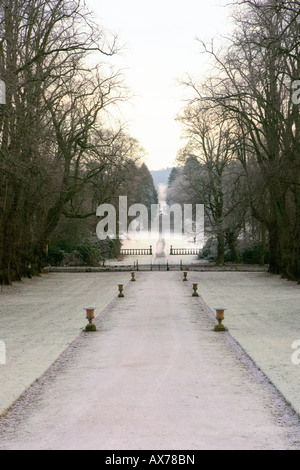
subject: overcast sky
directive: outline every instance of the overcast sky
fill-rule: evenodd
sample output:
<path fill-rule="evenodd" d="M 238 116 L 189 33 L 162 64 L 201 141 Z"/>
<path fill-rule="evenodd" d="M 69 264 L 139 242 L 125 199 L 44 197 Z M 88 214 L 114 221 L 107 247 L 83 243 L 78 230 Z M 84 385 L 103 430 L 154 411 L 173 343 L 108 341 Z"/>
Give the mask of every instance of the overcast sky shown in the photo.
<path fill-rule="evenodd" d="M 147 164 L 151 170 L 172 166 L 178 150 L 184 145 L 181 135 L 181 128 L 174 118 L 183 105 L 184 90 L 177 84 L 186 73 L 200 77 L 205 70 L 204 56 L 199 53 L 199 43 L 194 39 L 198 37 L 205 40 L 209 40 L 227 32 L 229 27 L 229 9 L 225 7 L 229 0 L 151 0 L 151 2 L 140 0 L 86 0 L 87 5 L 94 11 L 101 25 L 106 29 L 112 31 L 118 35 L 120 43 L 126 45 L 120 56 L 113 58 L 113 62 L 119 67 L 126 68 L 125 74 L 126 82 L 134 96 L 129 104 L 123 107 L 124 118 L 129 121 L 130 134 L 138 139 L 147 152 L 148 156 Z"/>

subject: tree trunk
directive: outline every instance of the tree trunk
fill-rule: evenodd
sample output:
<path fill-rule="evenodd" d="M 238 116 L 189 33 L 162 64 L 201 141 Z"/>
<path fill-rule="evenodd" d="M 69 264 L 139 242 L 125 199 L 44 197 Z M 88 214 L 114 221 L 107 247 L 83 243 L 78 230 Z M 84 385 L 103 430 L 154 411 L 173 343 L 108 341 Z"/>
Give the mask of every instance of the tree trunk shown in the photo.
<path fill-rule="evenodd" d="M 267 239 L 266 226 L 262 224 L 261 225 L 261 250 L 259 264 L 263 266 L 265 265 L 265 257 L 266 251 Z"/>
<path fill-rule="evenodd" d="M 271 224 L 268 224 L 269 238 L 270 260 L 269 268 L 269 272 L 273 274 L 282 274 L 282 259 L 281 255 L 279 231 L 278 226 L 276 221 Z"/>
<path fill-rule="evenodd" d="M 226 240 L 228 247 L 229 248 L 233 264 L 234 263 L 240 263 L 240 256 L 237 249 L 237 238 L 234 232 L 230 230 L 226 230 Z"/>
<path fill-rule="evenodd" d="M 218 265 L 224 265 L 225 263 L 224 259 L 225 249 L 225 241 L 224 234 L 223 230 L 219 230 L 217 234 L 217 261 L 216 261 Z"/>

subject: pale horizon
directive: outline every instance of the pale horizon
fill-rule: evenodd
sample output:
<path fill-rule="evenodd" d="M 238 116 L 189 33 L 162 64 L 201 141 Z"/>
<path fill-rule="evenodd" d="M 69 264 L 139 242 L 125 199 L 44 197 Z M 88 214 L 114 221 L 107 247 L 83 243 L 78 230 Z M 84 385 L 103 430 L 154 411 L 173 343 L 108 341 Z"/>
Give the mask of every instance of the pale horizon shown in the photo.
<path fill-rule="evenodd" d="M 147 153 L 146 163 L 151 172 L 175 166 L 176 153 L 185 145 L 182 136 L 182 127 L 174 119 L 184 106 L 185 90 L 179 84 L 186 74 L 201 78 L 206 71 L 208 63 L 200 52 L 200 46 L 196 38 L 210 41 L 212 38 L 216 41 L 218 36 L 227 32 L 229 25 L 229 7 L 225 7 L 229 0 L 188 0 L 183 3 L 176 0 L 153 1 L 150 6 L 137 0 L 122 1 L 118 0 L 100 3 L 96 0 L 86 0 L 87 6 L 94 11 L 97 21 L 108 34 L 117 34 L 120 44 L 125 46 L 121 52 L 110 60 L 112 64 L 123 70 L 126 83 L 133 97 L 127 104 L 121 107 L 124 121 L 128 122 L 128 129 L 132 137 L 138 140 Z"/>

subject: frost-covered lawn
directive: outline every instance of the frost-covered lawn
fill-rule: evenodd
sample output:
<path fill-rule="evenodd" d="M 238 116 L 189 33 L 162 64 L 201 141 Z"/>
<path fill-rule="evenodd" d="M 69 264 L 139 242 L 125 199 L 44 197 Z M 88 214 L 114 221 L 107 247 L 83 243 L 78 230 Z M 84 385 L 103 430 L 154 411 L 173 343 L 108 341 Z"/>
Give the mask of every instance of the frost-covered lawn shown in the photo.
<path fill-rule="evenodd" d="M 97 307 L 97 315 L 116 297 L 118 283 L 127 283 L 130 279 L 130 273 L 125 272 L 117 273 L 52 273 L 5 288 L 0 293 L 0 340 L 5 342 L 7 350 L 7 365 L 0 365 L 0 414 L 10 406 L 36 379 L 42 375 L 66 348 L 80 333 L 87 323 L 83 307 L 92 304 Z M 211 310 L 216 306 L 224 305 L 227 309 L 224 322 L 233 336 L 285 397 L 300 415 L 300 365 L 292 364 L 292 343 L 300 338 L 300 286 L 296 284 L 262 272 L 257 273 L 237 272 L 189 272 L 189 280 L 199 282 L 199 292 Z M 170 279 L 170 293 L 174 287 Z M 156 296 L 165 294 L 157 291 Z"/>
<path fill-rule="evenodd" d="M 118 292 L 117 283 L 126 283 L 130 278 L 130 273 L 102 273 L 68 274 L 52 273 L 16 284 L 12 287 L 7 287 L 0 289 L 0 341 L 4 341 L 6 346 L 6 365 L 0 365 L 0 415 L 39 377 L 43 374 L 72 341 L 78 336 L 87 323 L 83 308 L 90 305 L 97 307 L 96 314 L 100 313 L 112 300 Z"/>
<path fill-rule="evenodd" d="M 293 342 L 300 339 L 300 285 L 266 273 L 203 272 L 199 273 L 191 272 L 188 279 L 199 283 L 199 292 L 208 306 L 212 309 L 219 306 L 224 306 L 228 309 L 225 313 L 225 323 L 231 334 L 283 395 L 300 415 L 300 366 L 292 363 L 292 354 L 297 352 L 292 346 Z"/>
<path fill-rule="evenodd" d="M 213 332 L 214 324 L 202 299 L 191 297 L 191 284 L 182 281 L 182 271 L 170 272 L 141 272 L 136 274 L 137 282 L 127 282 L 124 299 L 115 299 L 97 321 L 98 333 L 82 334 L 59 359 L 55 366 L 37 382 L 0 423 L 0 448 L 4 450 L 79 450 L 184 449 L 227 449 L 284 450 L 300 448 L 299 423 L 280 398 L 245 358 L 245 354 L 234 345 L 231 336 Z M 98 276 L 66 274 L 58 279 L 67 288 L 60 297 L 66 302 L 76 286 L 75 300 L 77 307 L 82 302 L 83 285 L 97 292 L 98 282 L 105 284 L 111 275 Z M 208 283 L 209 288 L 223 278 L 216 272 Z M 39 345 L 36 351 L 47 351 L 48 343 Z M 53 341 L 62 334 L 53 332 Z M 44 328 L 50 328 L 45 321 Z M 81 316 L 76 322 L 81 323 Z"/>

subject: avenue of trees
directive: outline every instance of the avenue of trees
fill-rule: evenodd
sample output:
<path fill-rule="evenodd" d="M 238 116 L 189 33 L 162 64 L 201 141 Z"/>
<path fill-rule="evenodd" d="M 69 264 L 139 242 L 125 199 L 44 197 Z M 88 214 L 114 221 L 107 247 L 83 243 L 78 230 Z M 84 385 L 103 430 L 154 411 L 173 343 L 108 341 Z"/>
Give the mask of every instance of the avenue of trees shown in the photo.
<path fill-rule="evenodd" d="M 81 221 L 81 227 L 89 227 L 89 217 L 95 216 L 97 206 L 102 203 L 115 201 L 119 191 L 135 200 L 141 197 L 134 193 L 132 182 L 147 171 L 141 164 L 144 153 L 138 142 L 126 133 L 122 126 L 113 120 L 111 110 L 121 101 L 127 99 L 127 92 L 120 73 L 113 70 L 109 64 L 110 58 L 119 52 L 116 37 L 105 35 L 102 29 L 94 23 L 93 18 L 82 0 L 0 0 L 0 79 L 6 84 L 6 104 L 0 104 L 0 284 L 8 284 L 23 277 L 35 275 L 41 272 L 47 261 L 49 241 L 61 224 L 71 228 L 76 226 L 75 220 Z"/>
<path fill-rule="evenodd" d="M 191 98 L 179 117 L 188 140 L 186 146 L 179 152 L 178 159 L 182 168 L 173 172 L 169 187 L 169 199 L 173 202 L 196 202 L 205 204 L 208 233 L 217 243 L 217 261 L 224 264 L 224 252 L 229 250 L 233 261 L 239 261 L 238 242 L 245 234 L 261 247 L 261 261 L 264 262 L 264 253 L 268 252 L 270 271 L 294 280 L 300 280 L 300 106 L 299 102 L 300 58 L 300 2 L 296 0 L 246 0 L 236 2 L 235 27 L 224 48 L 217 50 L 213 44 L 199 43 L 204 53 L 210 55 L 213 66 L 210 76 L 200 82 L 189 76 L 184 84 L 192 91 Z"/>
<path fill-rule="evenodd" d="M 98 262 L 97 254 L 93 256 L 97 206 L 103 203 L 113 203 L 117 209 L 119 195 L 128 195 L 128 205 L 138 202 L 148 206 L 158 201 L 150 171 L 143 162 L 145 151 L 114 117 L 118 104 L 129 98 L 120 72 L 111 67 L 110 62 L 119 49 L 117 38 L 95 23 L 83 0 L 0 0 L 0 82 L 5 84 L 5 104 L 0 104 L 0 284 L 5 284 L 41 273 L 50 255 L 56 260 L 74 252 L 87 262 Z M 212 65 L 210 75 L 199 81 L 189 76 L 183 84 L 190 92 L 190 99 L 178 117 L 188 143 L 176 156 L 179 166 L 172 171 L 169 181 L 168 203 L 199 203 L 205 205 L 207 236 L 215 243 L 217 263 L 224 264 L 228 255 L 233 262 L 243 261 L 239 247 L 241 240 L 256 248 L 259 262 L 268 262 L 270 272 L 300 281 L 300 0 L 235 0 L 234 28 L 229 38 L 224 38 L 222 48 L 198 40 L 203 53 L 210 57 Z M 102 243 L 103 257 L 116 255 L 120 246 L 118 241 Z M 0 101 L 3 102 L 3 88 L 0 88 Z"/>

